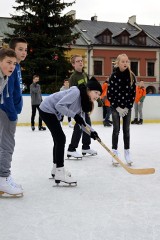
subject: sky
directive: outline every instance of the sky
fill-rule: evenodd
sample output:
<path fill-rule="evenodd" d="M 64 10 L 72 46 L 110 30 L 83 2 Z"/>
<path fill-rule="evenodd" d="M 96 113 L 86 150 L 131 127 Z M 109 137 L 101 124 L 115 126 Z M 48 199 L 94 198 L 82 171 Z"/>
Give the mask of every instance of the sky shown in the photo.
<path fill-rule="evenodd" d="M 98 19 L 98 21 L 121 22 L 127 22 L 129 17 L 136 15 L 136 21 L 138 24 L 151 25 L 155 25 L 159 26 L 160 24 L 160 16 L 159 12 L 160 6 L 160 1 L 158 0 L 153 0 L 150 2 L 145 1 L 147 0 L 134 1 L 122 0 L 124 1 L 116 0 L 112 1 L 100 0 L 93 0 L 89 1 L 85 0 L 76 0 L 76 3 L 71 6 L 73 7 L 69 7 L 65 9 L 64 13 L 68 12 L 71 10 L 76 10 L 76 18 L 78 19 L 89 20 L 92 16 L 97 15 Z M 0 15 L 0 17 L 9 17 L 11 13 L 12 14 L 15 14 L 14 10 L 11 6 L 16 6 L 15 1 L 16 0 L 1 0 Z M 72 2 L 72 0 L 64 0 L 67 2 Z"/>

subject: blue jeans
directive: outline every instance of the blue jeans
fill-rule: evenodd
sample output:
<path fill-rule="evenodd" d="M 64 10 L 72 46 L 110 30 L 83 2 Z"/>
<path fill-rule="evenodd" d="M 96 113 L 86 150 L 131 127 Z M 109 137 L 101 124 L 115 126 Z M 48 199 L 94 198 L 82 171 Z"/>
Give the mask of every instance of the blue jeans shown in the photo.
<path fill-rule="evenodd" d="M 113 125 L 112 142 L 112 149 L 117 149 L 118 147 L 118 140 L 120 129 L 120 118 L 119 114 L 116 109 L 112 108 L 112 117 Z M 123 137 L 124 145 L 124 149 L 130 149 L 130 129 L 131 113 L 131 108 L 128 112 L 128 114 L 122 118 L 123 122 Z"/>

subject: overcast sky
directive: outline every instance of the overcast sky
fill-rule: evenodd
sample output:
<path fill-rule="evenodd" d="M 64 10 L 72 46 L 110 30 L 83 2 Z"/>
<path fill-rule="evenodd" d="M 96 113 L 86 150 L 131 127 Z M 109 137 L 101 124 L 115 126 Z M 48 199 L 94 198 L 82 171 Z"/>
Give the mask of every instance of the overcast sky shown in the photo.
<path fill-rule="evenodd" d="M 76 18 L 78 19 L 89 20 L 92 16 L 97 15 L 99 21 L 122 22 L 127 22 L 129 17 L 133 15 L 136 15 L 136 21 L 138 24 L 153 25 L 160 25 L 160 1 L 158 0 L 147 1 L 145 0 L 130 1 L 126 0 L 109 0 L 111 1 L 103 0 L 76 0 L 76 3 L 71 6 L 73 7 L 67 8 L 66 7 L 65 13 L 70 11 L 71 10 L 76 10 Z M 16 5 L 14 0 L 0 0 L 1 5 L 0 10 L 0 17 L 9 17 L 10 13 L 15 14 L 14 9 L 11 7 Z M 72 0 L 63 0 L 67 2 L 72 2 Z"/>

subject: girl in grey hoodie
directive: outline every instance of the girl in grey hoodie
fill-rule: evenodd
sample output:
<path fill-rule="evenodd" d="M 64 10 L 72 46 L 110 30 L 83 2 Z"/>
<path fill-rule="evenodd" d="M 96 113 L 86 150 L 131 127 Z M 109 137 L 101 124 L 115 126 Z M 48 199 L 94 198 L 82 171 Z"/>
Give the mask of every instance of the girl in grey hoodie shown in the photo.
<path fill-rule="evenodd" d="M 66 138 L 62 128 L 60 122 L 63 116 L 64 115 L 68 117 L 74 118 L 74 119 L 82 128 L 82 130 L 87 132 L 85 127 L 89 128 L 91 138 L 95 139 L 99 138 L 97 133 L 91 126 L 87 125 L 84 119 L 84 112 L 90 113 L 93 109 L 93 102 L 98 99 L 102 92 L 101 84 L 94 78 L 88 81 L 87 85 L 82 84 L 78 86 L 74 86 L 65 91 L 55 92 L 57 93 L 52 94 L 44 99 L 40 106 L 40 110 L 39 112 L 41 117 L 46 124 L 50 131 L 53 139 L 54 144 L 53 149 L 53 163 L 52 176 L 54 177 L 57 184 L 61 182 L 68 183 L 68 184 L 77 183 L 77 181 L 73 178 L 69 172 L 65 171 L 64 164 L 64 154 Z"/>

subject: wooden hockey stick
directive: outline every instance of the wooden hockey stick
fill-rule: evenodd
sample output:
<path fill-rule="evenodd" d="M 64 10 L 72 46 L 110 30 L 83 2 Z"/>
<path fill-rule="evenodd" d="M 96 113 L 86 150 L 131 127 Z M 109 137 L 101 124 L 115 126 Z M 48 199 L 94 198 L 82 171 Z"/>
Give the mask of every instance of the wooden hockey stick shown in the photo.
<path fill-rule="evenodd" d="M 155 169 L 154 168 L 150 168 L 138 169 L 131 168 L 124 164 L 112 151 L 102 142 L 100 138 L 95 139 L 104 147 L 117 162 L 129 173 L 132 174 L 137 174 L 141 175 L 146 174 L 151 174 L 155 173 Z M 89 133 L 90 133 L 90 129 L 87 127 L 85 127 L 86 131 Z"/>
<path fill-rule="evenodd" d="M 96 139 L 110 154 L 125 170 L 131 174 L 151 174 L 155 173 L 155 169 L 154 168 L 150 168 L 138 169 L 131 168 L 127 166 L 113 153 L 101 140 L 102 139 Z"/>

